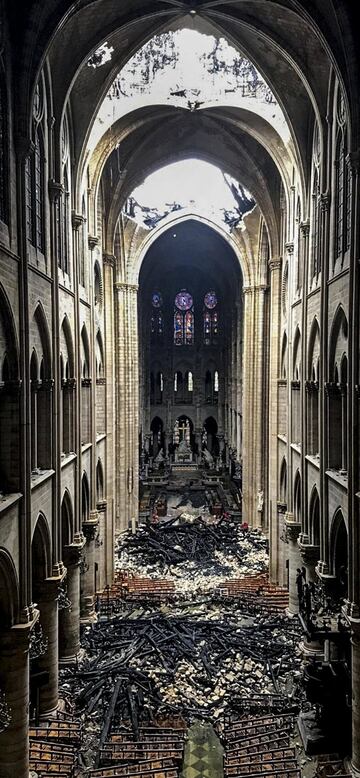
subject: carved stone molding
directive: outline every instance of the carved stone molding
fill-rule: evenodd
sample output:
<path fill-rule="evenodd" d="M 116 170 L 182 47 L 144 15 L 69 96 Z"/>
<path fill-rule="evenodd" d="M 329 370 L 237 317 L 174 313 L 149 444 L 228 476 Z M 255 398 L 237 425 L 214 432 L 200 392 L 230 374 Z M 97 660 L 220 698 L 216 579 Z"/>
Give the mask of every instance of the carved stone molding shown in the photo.
<path fill-rule="evenodd" d="M 93 251 L 93 250 L 99 243 L 99 237 L 97 236 L 93 236 L 89 235 L 88 238 L 88 245 L 90 250 Z"/>
<path fill-rule="evenodd" d="M 49 194 L 50 200 L 53 204 L 54 203 L 62 196 L 64 192 L 64 188 L 62 184 L 60 182 L 56 182 L 54 179 L 50 179 L 48 185 Z"/>
<path fill-rule="evenodd" d="M 268 265 L 270 272 L 272 272 L 281 268 L 282 261 L 282 257 L 273 257 L 273 258 L 269 260 Z"/>
<path fill-rule="evenodd" d="M 300 226 L 300 230 L 303 236 L 304 237 L 308 237 L 310 232 L 310 222 L 308 219 L 307 221 L 301 222 L 299 226 Z"/>
<path fill-rule="evenodd" d="M 104 252 L 103 255 L 103 264 L 108 266 L 114 268 L 116 264 L 116 259 L 115 255 Z"/>
<path fill-rule="evenodd" d="M 86 222 L 86 218 L 81 214 L 78 214 L 73 211 L 72 214 L 72 226 L 77 232 L 81 226 Z"/>

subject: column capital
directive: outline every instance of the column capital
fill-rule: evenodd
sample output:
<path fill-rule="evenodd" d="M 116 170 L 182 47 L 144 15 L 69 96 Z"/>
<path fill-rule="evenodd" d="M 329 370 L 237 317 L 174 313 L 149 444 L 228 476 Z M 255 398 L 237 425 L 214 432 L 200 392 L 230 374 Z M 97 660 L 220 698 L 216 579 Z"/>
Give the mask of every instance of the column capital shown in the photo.
<path fill-rule="evenodd" d="M 290 512 L 285 512 L 285 518 L 284 523 L 287 540 L 296 543 L 300 534 L 301 530 L 301 526 L 300 522 L 295 521 L 294 514 Z"/>
<path fill-rule="evenodd" d="M 310 232 L 310 220 L 304 220 L 304 221 L 300 223 L 299 227 L 301 232 L 304 237 L 308 237 Z"/>
<path fill-rule="evenodd" d="M 319 560 L 320 550 L 320 546 L 302 542 L 302 537 L 305 537 L 300 535 L 298 539 L 298 544 L 300 551 L 301 556 L 303 560 L 305 566 L 315 566 Z"/>
<path fill-rule="evenodd" d="M 320 202 L 320 209 L 322 212 L 326 212 L 329 210 L 330 204 L 330 198 L 328 193 L 324 193 L 320 195 L 319 204 Z"/>
<path fill-rule="evenodd" d="M 0 391 L 4 394 L 17 396 L 19 394 L 22 386 L 22 381 L 18 379 L 14 379 L 0 383 Z"/>
<path fill-rule="evenodd" d="M 278 514 L 283 514 L 285 517 L 287 510 L 287 504 L 281 501 L 277 501 L 277 510 Z"/>
<path fill-rule="evenodd" d="M 114 254 L 106 253 L 108 252 L 103 252 L 103 264 L 108 266 L 114 268 L 116 263 L 116 258 Z"/>
<path fill-rule="evenodd" d="M 87 521 L 83 522 L 82 527 L 86 540 L 89 543 L 95 539 L 96 531 L 97 533 L 98 523 L 99 519 L 97 511 L 91 511 L 89 517 Z"/>
<path fill-rule="evenodd" d="M 98 236 L 94 236 L 88 235 L 88 245 L 90 250 L 92 251 L 99 243 L 99 238 Z"/>
<path fill-rule="evenodd" d="M 72 226 L 77 232 L 81 226 L 86 222 L 86 217 L 73 211 L 71 216 L 72 222 Z"/>
<path fill-rule="evenodd" d="M 107 501 L 106 499 L 102 499 L 97 502 L 97 511 L 101 513 L 105 512 L 107 508 Z"/>
<path fill-rule="evenodd" d="M 64 579 L 66 575 L 66 568 L 62 565 L 63 572 L 59 575 L 55 575 L 43 580 L 40 584 L 37 585 L 36 593 L 37 591 L 37 596 L 40 601 L 51 602 L 57 599 L 59 591 L 59 587 L 61 583 Z"/>
<path fill-rule="evenodd" d="M 50 179 L 48 183 L 49 196 L 50 198 L 51 203 L 54 203 L 58 201 L 64 192 L 64 188 L 62 184 L 61 183 L 54 180 L 55 179 Z"/>
<path fill-rule="evenodd" d="M 273 257 L 269 260 L 268 265 L 270 272 L 272 272 L 276 270 L 280 270 L 282 262 L 282 258 L 283 257 L 279 256 L 277 257 Z"/>
<path fill-rule="evenodd" d="M 124 292 L 129 291 L 138 293 L 137 292 L 140 286 L 137 284 L 131 284 L 124 282 L 116 282 L 114 286 L 115 286 L 116 290 L 120 292 Z"/>
<path fill-rule="evenodd" d="M 292 241 L 285 243 L 285 247 L 288 254 L 291 255 L 294 253 L 294 242 Z"/>

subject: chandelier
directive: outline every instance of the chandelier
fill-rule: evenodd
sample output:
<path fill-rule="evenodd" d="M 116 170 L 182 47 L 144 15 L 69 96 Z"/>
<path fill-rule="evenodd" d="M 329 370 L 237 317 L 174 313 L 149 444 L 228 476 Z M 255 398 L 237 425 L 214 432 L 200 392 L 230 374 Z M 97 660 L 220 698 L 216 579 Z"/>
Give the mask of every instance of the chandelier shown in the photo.
<path fill-rule="evenodd" d="M 8 705 L 6 701 L 5 694 L 0 691 L 0 733 L 4 731 L 9 725 L 11 721 L 11 710 Z"/>

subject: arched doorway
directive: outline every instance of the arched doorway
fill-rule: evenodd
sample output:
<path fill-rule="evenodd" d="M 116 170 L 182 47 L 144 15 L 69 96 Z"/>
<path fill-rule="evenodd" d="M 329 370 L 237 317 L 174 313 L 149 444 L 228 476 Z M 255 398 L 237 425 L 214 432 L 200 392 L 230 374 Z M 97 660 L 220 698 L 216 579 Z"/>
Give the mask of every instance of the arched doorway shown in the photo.
<path fill-rule="evenodd" d="M 213 416 L 207 418 L 204 422 L 203 428 L 202 445 L 203 450 L 207 449 L 211 456 L 215 458 L 219 456 L 219 441 L 217 435 L 218 429 L 218 425 Z"/>
<path fill-rule="evenodd" d="M 150 449 L 149 453 L 155 460 L 160 451 L 163 450 L 163 454 L 165 454 L 164 449 L 164 427 L 162 419 L 157 416 L 153 418 L 150 426 L 151 436 L 150 445 Z"/>
<path fill-rule="evenodd" d="M 332 554 L 333 572 L 336 578 L 337 591 L 341 597 L 346 597 L 348 590 L 348 536 L 346 524 L 341 510 L 338 510 L 334 519 L 332 531 Z"/>

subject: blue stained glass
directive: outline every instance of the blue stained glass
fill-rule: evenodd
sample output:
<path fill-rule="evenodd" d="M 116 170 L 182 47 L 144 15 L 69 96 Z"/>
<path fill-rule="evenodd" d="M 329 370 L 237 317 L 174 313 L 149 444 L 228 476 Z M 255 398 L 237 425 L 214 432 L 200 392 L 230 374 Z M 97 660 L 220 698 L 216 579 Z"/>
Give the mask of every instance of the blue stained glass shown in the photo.
<path fill-rule="evenodd" d="M 152 303 L 153 307 L 158 308 L 162 306 L 162 302 L 163 303 L 161 294 L 158 292 L 154 292 L 152 296 Z"/>

